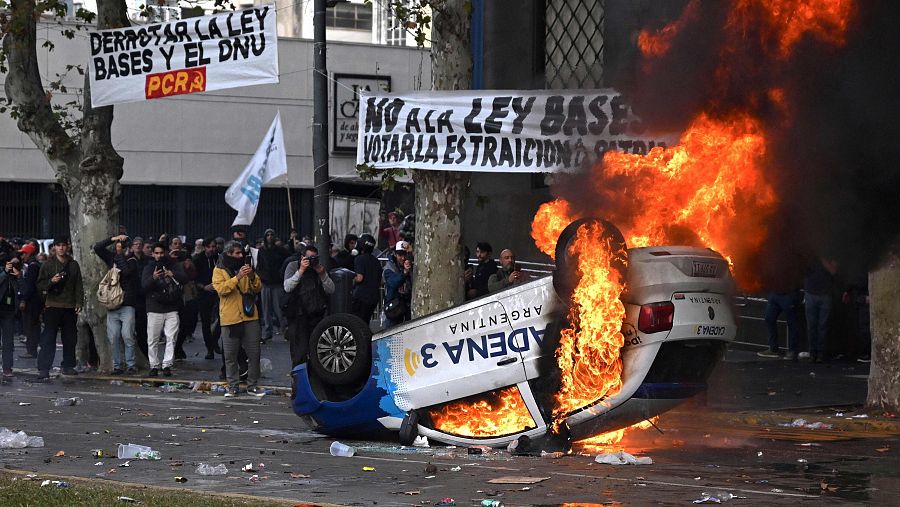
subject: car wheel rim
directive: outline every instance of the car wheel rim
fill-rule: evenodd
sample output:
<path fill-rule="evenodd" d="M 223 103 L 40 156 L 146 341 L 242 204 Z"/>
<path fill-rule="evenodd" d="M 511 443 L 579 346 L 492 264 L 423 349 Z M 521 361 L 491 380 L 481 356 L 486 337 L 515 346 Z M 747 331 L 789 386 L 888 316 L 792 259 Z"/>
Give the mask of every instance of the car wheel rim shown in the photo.
<path fill-rule="evenodd" d="M 318 341 L 317 348 L 317 356 L 320 363 L 327 371 L 337 374 L 345 372 L 351 367 L 355 360 L 357 355 L 357 343 L 351 331 L 345 327 L 341 326 L 332 326 L 325 329 Z"/>

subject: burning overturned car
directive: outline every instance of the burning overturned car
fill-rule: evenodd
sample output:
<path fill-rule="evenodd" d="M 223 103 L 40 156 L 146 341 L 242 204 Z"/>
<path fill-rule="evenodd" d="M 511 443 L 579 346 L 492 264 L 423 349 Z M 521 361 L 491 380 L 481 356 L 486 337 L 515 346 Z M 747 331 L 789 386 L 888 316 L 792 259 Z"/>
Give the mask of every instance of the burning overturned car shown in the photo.
<path fill-rule="evenodd" d="M 326 317 L 311 335 L 309 362 L 293 368 L 293 409 L 317 431 L 332 435 L 358 436 L 397 431 L 406 445 L 420 434 L 447 444 L 502 446 L 526 434 L 532 440 L 554 436 L 575 441 L 631 425 L 666 411 L 705 389 L 705 381 L 737 332 L 730 302 L 734 286 L 726 259 L 708 248 L 681 246 L 626 248 L 620 232 L 610 223 L 597 219 L 580 219 L 565 227 L 555 244 L 556 273 L 400 325 L 372 335 L 367 325 L 354 316 L 339 314 Z"/>

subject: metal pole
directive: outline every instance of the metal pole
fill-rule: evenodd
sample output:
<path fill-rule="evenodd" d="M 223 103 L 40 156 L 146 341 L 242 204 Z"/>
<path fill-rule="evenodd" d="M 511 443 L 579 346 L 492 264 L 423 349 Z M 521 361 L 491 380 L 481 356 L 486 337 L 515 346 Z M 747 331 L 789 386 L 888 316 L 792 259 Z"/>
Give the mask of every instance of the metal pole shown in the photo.
<path fill-rule="evenodd" d="M 328 101 L 326 55 L 326 37 L 325 14 L 328 0 L 314 0 L 314 64 L 313 97 L 314 103 L 313 126 L 314 197 L 314 210 L 315 240 L 321 256 L 330 256 L 329 246 L 330 242 L 329 209 L 328 131 L 327 105 Z"/>

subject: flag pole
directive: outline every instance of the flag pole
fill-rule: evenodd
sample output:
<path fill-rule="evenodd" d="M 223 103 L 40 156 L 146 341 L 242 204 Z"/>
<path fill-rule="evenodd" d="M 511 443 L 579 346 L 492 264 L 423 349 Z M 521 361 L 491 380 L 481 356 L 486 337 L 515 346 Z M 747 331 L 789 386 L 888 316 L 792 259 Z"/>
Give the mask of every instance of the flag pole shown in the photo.
<path fill-rule="evenodd" d="M 295 231 L 294 218 L 292 208 L 292 203 L 291 199 L 290 186 L 287 172 L 285 175 L 285 186 L 287 193 L 287 198 L 289 214 L 290 228 Z"/>

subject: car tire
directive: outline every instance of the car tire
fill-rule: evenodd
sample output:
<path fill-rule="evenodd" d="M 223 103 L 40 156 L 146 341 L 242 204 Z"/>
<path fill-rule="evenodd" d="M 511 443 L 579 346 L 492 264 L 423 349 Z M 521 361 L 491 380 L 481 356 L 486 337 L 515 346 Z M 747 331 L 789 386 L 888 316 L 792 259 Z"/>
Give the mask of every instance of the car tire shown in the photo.
<path fill-rule="evenodd" d="M 402 446 L 412 446 L 418 434 L 418 422 L 419 418 L 417 412 L 413 410 L 407 413 L 402 422 L 399 433 L 399 440 Z"/>
<path fill-rule="evenodd" d="M 371 331 L 368 325 L 356 316 L 349 314 L 333 314 L 325 317 L 314 329 L 310 337 L 308 362 L 311 372 L 326 383 L 334 385 L 347 385 L 357 383 L 371 372 Z"/>
<path fill-rule="evenodd" d="M 587 224 L 599 224 L 603 230 L 602 237 L 608 239 L 618 251 L 622 252 L 621 257 L 614 261 L 613 266 L 618 272 L 622 280 L 624 280 L 627 263 L 627 258 L 625 254 L 626 245 L 623 235 L 615 225 L 608 221 L 598 218 L 582 218 L 571 223 L 563 230 L 558 239 L 555 250 L 556 270 L 553 276 L 553 284 L 558 295 L 566 301 L 568 301 L 579 280 L 577 269 L 577 257 L 570 255 L 568 251 L 572 241 L 576 238 L 576 233 L 581 226 Z"/>

